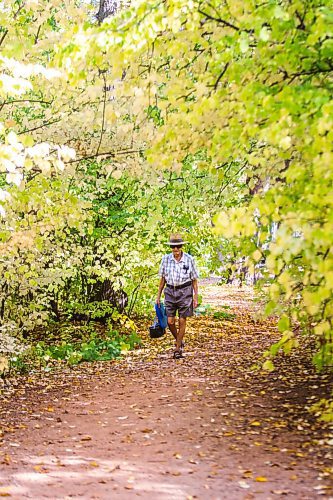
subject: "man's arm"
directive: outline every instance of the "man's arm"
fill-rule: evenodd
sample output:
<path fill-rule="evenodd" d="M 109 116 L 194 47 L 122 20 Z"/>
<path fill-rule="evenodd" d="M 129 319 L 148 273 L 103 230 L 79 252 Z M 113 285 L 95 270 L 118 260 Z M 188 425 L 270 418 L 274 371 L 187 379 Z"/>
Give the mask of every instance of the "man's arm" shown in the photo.
<path fill-rule="evenodd" d="M 195 309 L 198 305 L 198 281 L 197 279 L 193 279 L 192 281 L 193 289 L 193 308 Z"/>
<path fill-rule="evenodd" d="M 198 278 L 199 276 L 194 259 L 192 257 L 192 265 L 191 274 L 193 290 L 193 308 L 195 309 L 198 305 Z"/>
<path fill-rule="evenodd" d="M 160 280 L 158 291 L 156 302 L 158 305 L 159 307 L 160 305 L 160 300 L 163 289 L 165 285 L 166 281 L 164 277 L 161 277 Z"/>

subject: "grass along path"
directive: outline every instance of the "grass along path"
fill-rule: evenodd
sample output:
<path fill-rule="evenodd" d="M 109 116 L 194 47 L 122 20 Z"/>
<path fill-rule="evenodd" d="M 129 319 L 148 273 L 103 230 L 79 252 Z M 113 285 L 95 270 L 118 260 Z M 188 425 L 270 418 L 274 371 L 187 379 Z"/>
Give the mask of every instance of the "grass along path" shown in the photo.
<path fill-rule="evenodd" d="M 278 358 L 279 371 L 268 374 L 255 369 L 263 350 L 278 337 L 273 321 L 256 321 L 251 288 L 221 287 L 207 284 L 204 288 L 204 302 L 215 306 L 230 305 L 236 317 L 231 321 L 204 317 L 192 318 L 189 322 L 185 358 L 177 361 L 172 359 L 172 335 L 151 342 L 146 333 L 143 346 L 119 362 L 84 364 L 60 374 L 46 374 L 40 379 L 28 380 L 25 387 L 19 386 L 3 396 L 1 402 L 2 425 L 5 431 L 0 452 L 0 495 L 13 498 L 54 499 L 84 498 L 89 499 L 129 498 L 192 499 L 265 499 L 281 497 L 307 499 L 332 495 L 330 433 L 329 426 L 318 422 L 304 409 L 317 398 L 328 393 L 330 378 L 328 374 L 317 375 L 309 362 L 310 347 L 290 356 Z"/>

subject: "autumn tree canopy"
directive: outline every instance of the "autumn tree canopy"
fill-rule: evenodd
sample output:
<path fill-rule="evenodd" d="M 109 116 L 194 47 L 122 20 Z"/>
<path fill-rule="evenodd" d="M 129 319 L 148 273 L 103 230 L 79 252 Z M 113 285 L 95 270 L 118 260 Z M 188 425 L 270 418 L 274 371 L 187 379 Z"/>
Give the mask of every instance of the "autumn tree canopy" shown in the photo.
<path fill-rule="evenodd" d="M 332 245 L 332 12 L 330 2 L 323 0 L 308 2 L 275 0 L 265 3 L 250 1 L 132 1 L 130 8 L 124 5 L 111 16 L 117 2 L 84 3 L 32 0 L 11 3 L 1 9 L 1 67 L 2 128 L 1 167 L 3 172 L 2 213 L 3 293 L 8 287 L 8 279 L 18 268 L 24 277 L 34 266 L 21 261 L 21 242 L 26 241 L 27 262 L 36 262 L 40 253 L 60 254 L 70 275 L 74 248 L 85 248 L 87 235 L 96 222 L 90 208 L 96 193 L 89 199 L 78 173 L 83 165 L 97 161 L 96 177 L 98 186 L 104 185 L 108 176 L 116 181 L 130 177 L 164 189 L 167 178 L 187 177 L 186 186 L 198 185 L 198 192 L 187 197 L 182 188 L 176 193 L 171 189 L 170 194 L 191 213 L 198 215 L 197 206 L 202 207 L 198 179 L 204 177 L 207 205 L 194 222 L 215 240 L 214 246 L 227 256 L 231 244 L 239 257 L 246 257 L 249 269 L 262 264 L 267 295 L 266 314 L 279 313 L 282 338 L 271 354 L 281 347 L 287 352 L 298 343 L 294 336 L 295 325 L 315 333 L 322 347 L 315 362 L 329 365 L 332 355 L 333 268 Z M 160 212 L 157 201 L 147 224 L 161 229 L 160 222 L 169 219 L 163 230 L 173 225 L 186 230 L 186 221 L 172 217 L 172 205 Z M 136 213 L 140 203 L 135 197 L 133 217 L 128 218 L 127 227 L 142 222 L 147 209 Z M 39 199 L 40 207 L 31 206 L 37 191 L 52 193 Z M 37 285 L 28 277 L 28 286 L 38 295 Z M 114 219 L 105 222 L 111 233 Z M 104 261 L 100 278 L 106 279 Z M 120 266 L 115 259 L 113 277 Z M 147 187 L 139 186 L 144 199 Z M 45 231 L 45 217 L 51 219 Z"/>

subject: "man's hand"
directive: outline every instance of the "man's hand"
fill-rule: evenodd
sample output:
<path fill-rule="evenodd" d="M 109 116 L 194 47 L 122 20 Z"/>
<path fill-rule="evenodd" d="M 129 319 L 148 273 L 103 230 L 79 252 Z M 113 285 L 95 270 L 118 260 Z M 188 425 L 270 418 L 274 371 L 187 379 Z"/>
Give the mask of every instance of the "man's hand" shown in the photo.
<path fill-rule="evenodd" d="M 156 304 L 157 304 L 159 308 L 160 306 L 160 297 L 158 296 L 156 300 Z"/>
<path fill-rule="evenodd" d="M 195 310 L 198 306 L 198 284 L 197 279 L 193 279 L 195 280 L 192 280 L 193 290 L 193 307 Z"/>

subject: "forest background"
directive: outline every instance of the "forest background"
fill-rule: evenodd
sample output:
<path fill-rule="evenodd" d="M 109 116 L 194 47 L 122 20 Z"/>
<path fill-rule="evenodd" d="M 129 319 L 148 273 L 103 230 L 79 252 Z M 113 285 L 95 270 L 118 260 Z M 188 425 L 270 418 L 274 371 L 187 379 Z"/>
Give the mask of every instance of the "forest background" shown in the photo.
<path fill-rule="evenodd" d="M 182 231 L 190 243 L 188 249 L 196 258 L 203 274 L 221 273 L 225 282 L 237 268 L 246 269 L 251 277 L 260 273 L 259 288 L 266 315 L 277 315 L 281 340 L 265 353 L 264 369 L 274 370 L 273 357 L 281 350 L 288 353 L 310 338 L 317 344 L 313 361 L 320 370 L 331 366 L 333 349 L 332 328 L 333 299 L 332 125 L 333 17 L 330 1 L 203 1 L 183 1 L 83 2 L 71 0 L 13 0 L 0 3 L 0 96 L 1 100 L 0 189 L 0 317 L 2 334 L 15 338 L 28 338 L 37 331 L 44 342 L 49 342 L 52 329 L 65 321 L 107 319 L 113 342 L 116 328 L 128 333 L 136 329 L 129 317 L 147 312 L 155 295 L 158 265 L 170 231 Z M 65 346 L 75 337 L 75 328 L 66 326 Z M 66 355 L 74 362 L 82 359 L 66 348 Z M 121 339 L 119 350 L 137 342 Z"/>

